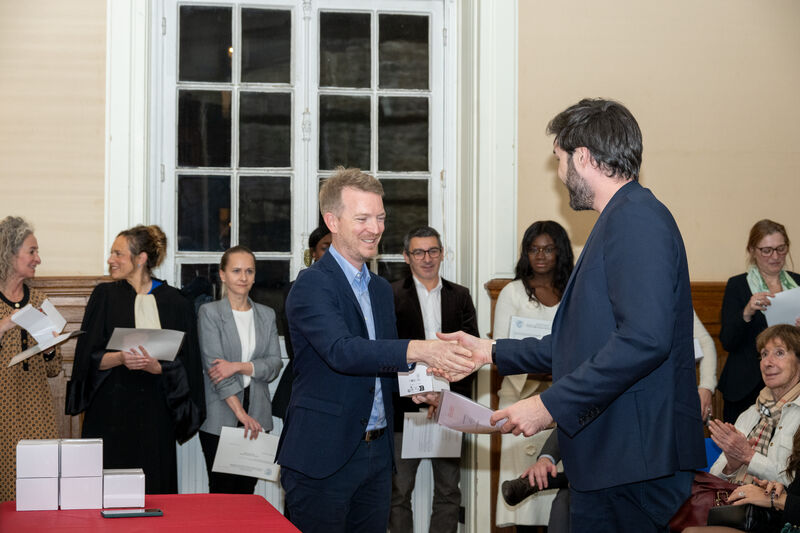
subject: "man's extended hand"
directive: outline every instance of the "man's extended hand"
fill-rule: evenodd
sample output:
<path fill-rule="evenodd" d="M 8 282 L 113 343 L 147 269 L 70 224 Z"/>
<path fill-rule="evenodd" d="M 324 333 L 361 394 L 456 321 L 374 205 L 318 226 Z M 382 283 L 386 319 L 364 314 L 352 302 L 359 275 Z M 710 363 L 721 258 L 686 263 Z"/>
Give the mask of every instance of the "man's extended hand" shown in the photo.
<path fill-rule="evenodd" d="M 411 340 L 408 345 L 407 354 L 407 361 L 410 363 L 423 362 L 430 368 L 434 368 L 446 374 L 466 374 L 473 371 L 472 353 L 467 349 L 457 344 L 440 340 Z"/>
<path fill-rule="evenodd" d="M 507 408 L 496 411 L 490 418 L 490 423 L 494 426 L 499 420 L 507 419 L 506 423 L 501 427 L 501 432 L 506 433 L 512 432 L 515 436 L 522 434 L 528 437 L 550 426 L 553 422 L 553 418 L 541 400 L 540 395 L 536 395 L 517 402 Z"/>

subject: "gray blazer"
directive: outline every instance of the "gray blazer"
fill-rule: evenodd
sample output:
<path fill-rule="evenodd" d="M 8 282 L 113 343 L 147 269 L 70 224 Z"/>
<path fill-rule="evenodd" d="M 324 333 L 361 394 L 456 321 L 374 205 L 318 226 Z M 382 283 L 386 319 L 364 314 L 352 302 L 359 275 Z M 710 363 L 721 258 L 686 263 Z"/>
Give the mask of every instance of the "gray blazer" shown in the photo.
<path fill-rule="evenodd" d="M 238 420 L 233 412 L 224 400 L 234 394 L 243 400 L 243 382 L 242 375 L 237 373 L 214 386 L 207 373 L 215 359 L 224 359 L 233 362 L 241 362 L 241 354 L 242 348 L 229 300 L 223 299 L 205 304 L 200 307 L 198 317 L 198 333 L 203 364 L 207 416 L 200 430 L 219 436 L 222 426 L 237 426 Z M 248 300 L 254 312 L 255 338 L 255 349 L 251 359 L 254 366 L 254 374 L 251 378 L 250 387 L 250 400 L 248 414 L 259 422 L 265 431 L 270 431 L 273 427 L 268 383 L 278 376 L 282 365 L 275 314 L 272 308 Z"/>

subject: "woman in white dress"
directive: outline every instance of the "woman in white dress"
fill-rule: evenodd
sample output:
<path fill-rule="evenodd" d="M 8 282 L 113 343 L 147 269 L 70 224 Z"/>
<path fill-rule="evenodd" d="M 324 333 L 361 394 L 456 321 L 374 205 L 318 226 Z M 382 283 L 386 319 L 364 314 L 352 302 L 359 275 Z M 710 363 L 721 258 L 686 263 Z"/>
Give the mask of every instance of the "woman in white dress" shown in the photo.
<path fill-rule="evenodd" d="M 552 322 L 574 265 L 574 258 L 571 244 L 566 232 L 562 226 L 552 221 L 537 221 L 529 226 L 522 239 L 520 255 L 515 272 L 515 279 L 503 288 L 496 303 L 493 329 L 494 339 L 509 338 L 512 317 L 540 320 L 539 325 L 547 329 Z M 533 498 L 529 498 L 514 507 L 507 505 L 498 486 L 496 523 L 499 527 L 518 525 L 517 531 L 525 531 L 521 526 L 547 525 L 552 501 L 555 496 L 555 490 L 543 491 Z M 529 438 L 519 437 L 510 434 L 502 435 L 501 440 L 500 482 L 517 477 L 535 461 L 543 444 L 550 432 L 546 430 Z M 500 409 L 545 390 L 552 383 L 529 379 L 527 374 L 505 376 L 498 394 Z"/>

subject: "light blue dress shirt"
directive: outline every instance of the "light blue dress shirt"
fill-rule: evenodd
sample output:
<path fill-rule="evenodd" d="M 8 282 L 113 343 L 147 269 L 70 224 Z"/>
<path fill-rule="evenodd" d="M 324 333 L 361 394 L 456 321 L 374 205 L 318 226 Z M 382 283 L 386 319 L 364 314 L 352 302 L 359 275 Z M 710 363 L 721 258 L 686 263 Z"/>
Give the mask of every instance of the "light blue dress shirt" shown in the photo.
<path fill-rule="evenodd" d="M 343 271 L 360 305 L 369 335 L 369 339 L 376 340 L 374 320 L 368 288 L 371 275 L 365 263 L 359 271 L 351 264 L 331 245 L 327 253 L 331 253 Z M 366 431 L 383 428 L 387 426 L 380 379 L 376 375 L 375 382 L 375 390 L 372 408 Z"/>

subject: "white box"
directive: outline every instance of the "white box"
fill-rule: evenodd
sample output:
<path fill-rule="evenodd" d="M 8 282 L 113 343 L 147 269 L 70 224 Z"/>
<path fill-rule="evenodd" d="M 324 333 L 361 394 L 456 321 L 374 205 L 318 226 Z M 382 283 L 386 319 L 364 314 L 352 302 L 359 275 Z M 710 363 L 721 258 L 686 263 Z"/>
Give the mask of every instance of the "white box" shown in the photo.
<path fill-rule="evenodd" d="M 16 511 L 57 510 L 59 503 L 59 481 L 57 477 L 51 477 L 47 478 L 42 477 L 38 478 L 18 478 L 16 481 Z"/>
<path fill-rule="evenodd" d="M 61 509 L 101 509 L 103 502 L 103 476 L 95 477 L 60 477 L 60 489 L 59 496 Z"/>
<path fill-rule="evenodd" d="M 61 477 L 102 477 L 103 473 L 103 443 L 102 439 L 62 439 L 60 451 L 61 465 Z"/>
<path fill-rule="evenodd" d="M 145 503 L 145 475 L 142 468 L 136 469 L 103 469 L 103 508 L 144 507 Z"/>
<path fill-rule="evenodd" d="M 59 474 L 59 441 L 56 439 L 48 440 L 42 439 L 40 440 L 20 440 L 17 445 L 16 450 L 16 454 L 17 478 L 58 478 Z"/>

